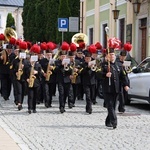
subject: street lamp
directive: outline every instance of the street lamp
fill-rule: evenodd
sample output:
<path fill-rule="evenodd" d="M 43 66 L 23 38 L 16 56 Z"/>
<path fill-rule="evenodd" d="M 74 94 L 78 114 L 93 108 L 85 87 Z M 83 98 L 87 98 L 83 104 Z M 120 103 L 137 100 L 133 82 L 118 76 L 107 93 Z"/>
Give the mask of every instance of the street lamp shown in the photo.
<path fill-rule="evenodd" d="M 115 23 L 117 19 L 118 19 L 120 10 L 117 10 L 117 0 L 115 0 L 115 10 L 112 10 L 114 17 Z"/>
<path fill-rule="evenodd" d="M 140 11 L 140 8 L 141 4 L 140 0 L 125 0 L 128 1 L 132 2 L 133 6 L 134 13 L 137 15 Z"/>
<path fill-rule="evenodd" d="M 141 2 L 140 4 L 139 0 L 136 0 L 133 4 L 134 13 L 137 15 L 140 11 Z"/>

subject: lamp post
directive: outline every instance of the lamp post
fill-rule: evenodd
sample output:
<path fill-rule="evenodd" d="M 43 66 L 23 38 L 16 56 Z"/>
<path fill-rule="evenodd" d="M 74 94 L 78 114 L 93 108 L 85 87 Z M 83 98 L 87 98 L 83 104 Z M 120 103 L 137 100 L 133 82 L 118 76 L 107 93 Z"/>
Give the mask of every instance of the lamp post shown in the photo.
<path fill-rule="evenodd" d="M 80 11 L 81 11 L 80 16 L 81 14 L 80 20 L 81 18 L 80 26 L 80 30 L 82 34 L 83 32 L 83 17 L 84 5 L 84 0 L 80 0 L 81 5 L 79 6 L 81 6 Z"/>

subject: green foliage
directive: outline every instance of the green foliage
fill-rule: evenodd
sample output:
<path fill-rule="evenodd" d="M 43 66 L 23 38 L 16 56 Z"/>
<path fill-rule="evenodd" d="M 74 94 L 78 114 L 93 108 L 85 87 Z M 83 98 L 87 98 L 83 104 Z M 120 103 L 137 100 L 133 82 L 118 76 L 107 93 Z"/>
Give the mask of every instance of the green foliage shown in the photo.
<path fill-rule="evenodd" d="M 8 13 L 6 23 L 6 28 L 9 27 L 15 27 L 15 22 L 14 18 L 11 13 Z"/>
<path fill-rule="evenodd" d="M 68 2 L 68 0 L 31 0 L 33 1 L 28 0 L 24 0 L 24 4 L 22 16 L 23 20 L 22 24 L 23 26 L 24 35 L 24 39 L 31 42 L 35 42 L 34 43 L 39 41 L 41 42 L 45 42 L 52 41 L 56 43 L 61 43 L 62 38 L 61 40 L 62 35 L 61 32 L 58 32 L 58 18 L 68 18 L 68 20 L 70 16 L 74 16 L 78 17 L 79 11 L 79 4 L 77 3 L 80 3 L 79 0 L 74 0 Z M 70 42 L 71 38 L 74 33 L 65 32 L 64 35 L 64 40 L 68 42 Z M 73 9 L 74 13 L 71 11 L 69 11 Z"/>

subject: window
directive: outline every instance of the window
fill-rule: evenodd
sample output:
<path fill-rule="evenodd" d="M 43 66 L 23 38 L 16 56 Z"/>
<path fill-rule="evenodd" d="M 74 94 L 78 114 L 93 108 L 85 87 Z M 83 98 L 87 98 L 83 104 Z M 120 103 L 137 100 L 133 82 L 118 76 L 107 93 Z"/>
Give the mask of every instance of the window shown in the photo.
<path fill-rule="evenodd" d="M 122 48 L 124 44 L 125 32 L 125 19 L 123 18 L 121 19 L 119 19 L 119 38 L 121 42 L 121 46 Z"/>
<path fill-rule="evenodd" d="M 93 28 L 89 28 L 89 45 L 93 44 Z"/>

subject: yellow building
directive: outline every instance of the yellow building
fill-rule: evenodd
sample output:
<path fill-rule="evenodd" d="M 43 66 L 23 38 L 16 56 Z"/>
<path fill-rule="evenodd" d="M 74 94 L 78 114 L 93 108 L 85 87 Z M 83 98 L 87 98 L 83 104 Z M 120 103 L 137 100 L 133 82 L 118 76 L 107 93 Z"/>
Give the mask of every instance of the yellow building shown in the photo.
<path fill-rule="evenodd" d="M 80 32 L 82 32 L 88 35 L 89 41 L 88 45 L 89 44 L 95 43 L 99 41 L 103 46 L 105 49 L 107 46 L 107 42 L 105 28 L 107 25 L 109 28 L 109 37 L 116 37 L 121 40 L 122 44 L 122 45 L 127 42 L 131 43 L 133 47 L 131 52 L 130 52 L 133 57 L 139 62 L 145 58 L 145 57 L 150 56 L 150 0 L 80 0 Z M 115 9 L 119 10 L 119 14 L 118 19 L 115 20 L 113 14 L 113 10 L 117 10 Z M 138 13 L 136 13 L 137 9 L 133 9 L 140 4 L 140 9 Z"/>

